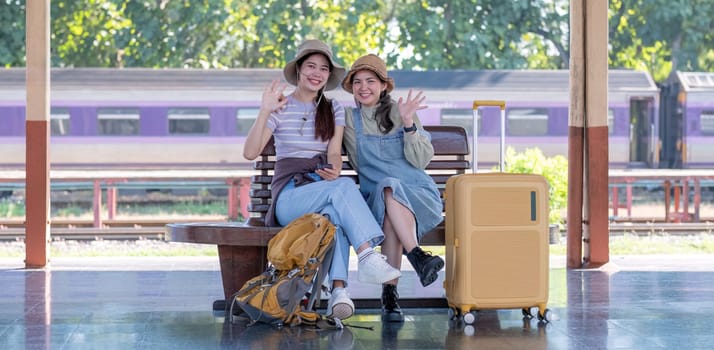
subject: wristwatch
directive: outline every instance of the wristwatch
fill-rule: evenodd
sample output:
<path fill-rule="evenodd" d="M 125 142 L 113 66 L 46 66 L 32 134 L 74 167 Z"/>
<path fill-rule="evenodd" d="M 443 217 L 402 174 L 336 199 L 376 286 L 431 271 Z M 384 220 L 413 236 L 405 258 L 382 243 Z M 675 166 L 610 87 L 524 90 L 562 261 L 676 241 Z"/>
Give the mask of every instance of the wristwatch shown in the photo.
<path fill-rule="evenodd" d="M 416 124 L 411 125 L 413 126 L 406 128 L 408 127 L 405 127 L 403 128 L 404 132 L 412 132 L 417 131 L 417 127 Z"/>

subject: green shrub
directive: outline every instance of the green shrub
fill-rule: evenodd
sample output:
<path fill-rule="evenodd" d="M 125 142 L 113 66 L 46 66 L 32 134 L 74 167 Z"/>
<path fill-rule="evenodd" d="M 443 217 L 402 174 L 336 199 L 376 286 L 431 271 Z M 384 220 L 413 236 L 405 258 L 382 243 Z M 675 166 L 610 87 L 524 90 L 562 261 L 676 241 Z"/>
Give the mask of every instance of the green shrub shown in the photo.
<path fill-rule="evenodd" d="M 8 218 L 15 217 L 21 217 L 25 215 L 25 207 L 24 203 L 6 199 L 2 199 L 0 202 L 0 217 Z"/>
<path fill-rule="evenodd" d="M 564 221 L 562 212 L 567 206 L 568 168 L 567 159 L 560 155 L 552 157 L 546 157 L 539 148 L 528 148 L 522 153 L 517 153 L 513 148 L 508 147 L 506 151 L 504 172 L 511 173 L 517 173 L 536 174 L 543 175 L 549 184 L 549 223 L 561 225 Z"/>

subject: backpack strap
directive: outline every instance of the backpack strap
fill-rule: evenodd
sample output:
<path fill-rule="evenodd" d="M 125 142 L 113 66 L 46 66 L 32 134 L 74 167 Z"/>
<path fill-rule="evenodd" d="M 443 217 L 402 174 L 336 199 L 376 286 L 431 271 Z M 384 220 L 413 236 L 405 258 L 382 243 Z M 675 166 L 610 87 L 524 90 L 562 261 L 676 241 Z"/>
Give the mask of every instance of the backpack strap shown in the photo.
<path fill-rule="evenodd" d="M 317 276 L 313 283 L 312 289 L 308 300 L 306 306 L 306 310 L 314 310 L 315 304 L 320 298 L 322 283 L 326 277 L 331 265 L 334 252 L 334 239 L 330 244 L 330 245 L 319 268 Z"/>
<path fill-rule="evenodd" d="M 328 317 L 326 318 L 321 318 L 315 323 L 316 328 L 323 330 L 329 330 L 342 329 L 345 327 L 364 329 L 370 330 L 374 330 L 374 327 L 370 326 L 365 326 L 353 325 L 344 323 L 339 319 Z"/>

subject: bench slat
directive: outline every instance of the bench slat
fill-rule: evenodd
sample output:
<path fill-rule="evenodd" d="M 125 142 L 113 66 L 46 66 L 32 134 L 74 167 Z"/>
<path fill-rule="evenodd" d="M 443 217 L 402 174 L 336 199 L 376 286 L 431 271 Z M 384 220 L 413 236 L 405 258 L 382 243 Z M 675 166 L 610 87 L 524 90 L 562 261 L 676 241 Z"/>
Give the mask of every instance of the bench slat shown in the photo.
<path fill-rule="evenodd" d="M 254 184 L 270 184 L 272 180 L 272 176 L 264 175 L 255 175 L 251 177 L 251 183 Z"/>
<path fill-rule="evenodd" d="M 249 192 L 251 198 L 271 198 L 271 191 L 268 189 L 251 189 Z"/>
<path fill-rule="evenodd" d="M 248 226 L 244 223 L 233 222 L 213 223 L 208 223 L 202 222 L 199 223 L 168 224 L 166 232 L 171 241 L 226 245 L 253 246 L 267 246 L 267 242 L 281 229 L 278 227 Z"/>
<path fill-rule="evenodd" d="M 465 156 L 469 154 L 468 140 L 465 129 L 459 126 L 424 126 L 425 130 L 430 132 L 432 139 L 432 144 L 435 151 L 435 155 L 458 155 Z"/>
<path fill-rule="evenodd" d="M 253 213 L 260 213 L 262 218 L 265 214 L 266 213 L 267 213 L 269 206 L 269 204 L 259 203 L 250 203 L 249 206 L 249 211 Z"/>
<path fill-rule="evenodd" d="M 466 160 L 432 160 L 426 168 L 427 172 L 429 170 L 465 170 L 470 169 L 470 162 Z"/>
<path fill-rule="evenodd" d="M 256 170 L 265 170 L 265 171 L 269 170 L 273 170 L 275 166 L 275 161 L 270 161 L 263 160 L 259 161 L 255 161 L 253 164 L 253 168 Z"/>

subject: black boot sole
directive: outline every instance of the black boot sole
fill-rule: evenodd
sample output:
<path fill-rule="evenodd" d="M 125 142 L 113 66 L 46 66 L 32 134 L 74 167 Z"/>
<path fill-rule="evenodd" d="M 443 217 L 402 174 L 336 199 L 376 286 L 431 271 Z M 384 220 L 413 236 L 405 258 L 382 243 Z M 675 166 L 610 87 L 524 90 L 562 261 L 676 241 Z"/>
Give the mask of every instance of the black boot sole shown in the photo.
<path fill-rule="evenodd" d="M 440 258 L 434 259 L 426 266 L 428 272 L 424 276 L 420 276 L 420 281 L 423 286 L 426 287 L 436 281 L 438 277 L 438 273 L 444 266 L 444 261 Z"/>

